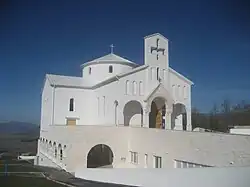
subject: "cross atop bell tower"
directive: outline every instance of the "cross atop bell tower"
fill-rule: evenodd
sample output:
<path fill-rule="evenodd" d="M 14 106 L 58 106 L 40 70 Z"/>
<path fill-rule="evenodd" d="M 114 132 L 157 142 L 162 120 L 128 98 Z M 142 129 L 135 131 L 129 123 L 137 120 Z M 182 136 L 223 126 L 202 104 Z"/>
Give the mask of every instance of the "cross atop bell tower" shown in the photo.
<path fill-rule="evenodd" d="M 167 39 L 162 35 L 158 33 L 156 33 L 145 37 L 144 40 L 144 63 L 150 66 L 157 67 L 158 67 L 161 69 L 167 69 L 168 67 L 168 39 Z"/>

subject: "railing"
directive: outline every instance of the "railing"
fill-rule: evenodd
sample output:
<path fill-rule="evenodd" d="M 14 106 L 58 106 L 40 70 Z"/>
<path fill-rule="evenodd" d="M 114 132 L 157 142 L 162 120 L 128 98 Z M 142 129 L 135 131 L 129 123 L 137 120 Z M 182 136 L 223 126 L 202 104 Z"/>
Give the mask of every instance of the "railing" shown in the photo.
<path fill-rule="evenodd" d="M 66 165 L 63 163 L 59 161 L 59 160 L 52 156 L 44 152 L 42 151 L 44 150 L 40 150 L 40 153 L 44 155 L 46 157 L 52 162 L 56 165 L 65 170 L 66 170 Z M 62 162 L 64 160 L 63 158 Z"/>

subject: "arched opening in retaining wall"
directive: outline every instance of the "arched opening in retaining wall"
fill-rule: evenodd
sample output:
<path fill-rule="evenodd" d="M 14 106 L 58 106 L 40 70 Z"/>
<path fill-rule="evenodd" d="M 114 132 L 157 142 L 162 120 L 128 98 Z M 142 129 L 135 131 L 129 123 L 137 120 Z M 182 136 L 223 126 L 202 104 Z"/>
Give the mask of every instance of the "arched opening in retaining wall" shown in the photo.
<path fill-rule="evenodd" d="M 105 167 L 112 168 L 113 158 L 114 156 L 112 151 L 110 147 L 106 145 L 102 144 L 99 144 L 91 148 L 88 154 L 87 159 L 87 168 L 92 168 Z"/>

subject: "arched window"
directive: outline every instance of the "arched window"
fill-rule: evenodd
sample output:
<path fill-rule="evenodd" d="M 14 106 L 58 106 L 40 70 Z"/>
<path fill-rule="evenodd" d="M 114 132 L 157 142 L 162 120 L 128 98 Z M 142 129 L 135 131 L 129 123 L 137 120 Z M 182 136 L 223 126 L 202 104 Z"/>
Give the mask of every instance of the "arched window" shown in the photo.
<path fill-rule="evenodd" d="M 186 99 L 186 86 L 184 86 L 183 89 L 183 98 Z"/>
<path fill-rule="evenodd" d="M 48 140 L 46 138 L 45 144 L 46 142 L 45 146 L 47 153 L 48 151 Z"/>
<path fill-rule="evenodd" d="M 176 93 L 177 97 L 180 97 L 181 93 L 180 86 L 179 84 L 177 88 L 176 87 L 177 91 Z"/>
<path fill-rule="evenodd" d="M 163 80 L 166 80 L 166 70 L 164 68 L 163 73 Z"/>
<path fill-rule="evenodd" d="M 159 67 L 157 67 L 157 80 L 159 80 Z"/>
<path fill-rule="evenodd" d="M 49 141 L 49 154 L 52 155 L 52 143 L 53 142 Z"/>
<path fill-rule="evenodd" d="M 63 151 L 63 157 L 66 158 L 66 150 L 67 146 L 65 145 L 64 144 Z"/>
<path fill-rule="evenodd" d="M 64 150 L 60 149 L 60 159 L 62 162 L 63 158 L 63 151 Z"/>
<path fill-rule="evenodd" d="M 175 85 L 172 85 L 172 94 L 174 98 L 175 96 L 176 91 L 175 93 L 176 90 L 175 89 Z"/>
<path fill-rule="evenodd" d="M 137 89 L 137 85 L 136 81 L 133 81 L 133 95 L 136 95 Z"/>
<path fill-rule="evenodd" d="M 91 74 L 91 67 L 89 67 L 89 74 Z"/>
<path fill-rule="evenodd" d="M 69 111 L 74 111 L 74 99 L 72 98 L 71 97 L 69 107 Z"/>
<path fill-rule="evenodd" d="M 125 92 L 128 96 L 129 94 L 130 90 L 129 87 L 130 87 L 129 83 L 130 85 L 129 80 L 127 80 L 126 82 L 126 86 L 125 90 L 126 88 Z"/>
<path fill-rule="evenodd" d="M 56 159 L 57 155 L 57 149 L 55 141 L 53 144 L 54 150 L 54 156 Z"/>
<path fill-rule="evenodd" d="M 139 95 L 143 95 L 143 84 L 141 80 L 139 83 Z"/>
<path fill-rule="evenodd" d="M 113 71 L 113 66 L 111 64 L 109 67 L 109 73 L 112 73 Z"/>
<path fill-rule="evenodd" d="M 57 148 L 55 146 L 54 151 L 54 155 L 56 159 L 57 156 Z"/>
<path fill-rule="evenodd" d="M 59 156 L 61 162 L 63 159 L 63 150 L 61 145 L 60 143 L 58 147 L 59 151 Z"/>

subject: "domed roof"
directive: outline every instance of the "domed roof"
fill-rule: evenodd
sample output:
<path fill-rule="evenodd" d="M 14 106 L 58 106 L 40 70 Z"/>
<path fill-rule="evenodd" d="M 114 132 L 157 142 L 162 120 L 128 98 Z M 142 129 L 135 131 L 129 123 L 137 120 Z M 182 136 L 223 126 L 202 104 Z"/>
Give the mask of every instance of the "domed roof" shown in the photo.
<path fill-rule="evenodd" d="M 92 60 L 81 65 L 81 67 L 83 67 L 87 66 L 91 64 L 97 64 L 101 63 L 99 64 L 110 63 L 116 63 L 128 65 L 133 67 L 137 67 L 138 65 L 135 63 L 119 56 L 113 53 L 111 53 L 109 54 L 96 59 Z"/>

